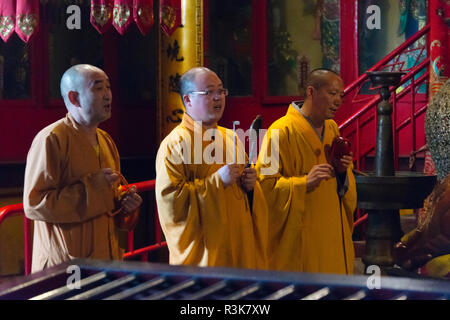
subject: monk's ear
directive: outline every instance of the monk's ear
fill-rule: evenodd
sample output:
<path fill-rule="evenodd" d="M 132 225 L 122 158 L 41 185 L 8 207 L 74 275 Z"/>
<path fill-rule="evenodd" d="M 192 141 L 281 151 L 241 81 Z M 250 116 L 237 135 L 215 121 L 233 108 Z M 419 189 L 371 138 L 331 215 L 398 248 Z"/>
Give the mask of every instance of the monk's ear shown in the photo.
<path fill-rule="evenodd" d="M 183 97 L 183 101 L 185 106 L 190 106 L 191 104 L 191 100 L 189 94 L 185 94 Z"/>
<path fill-rule="evenodd" d="M 75 106 L 80 107 L 79 94 L 78 92 L 74 91 L 69 91 L 68 94 L 68 98 L 71 104 Z"/>
<path fill-rule="evenodd" d="M 305 93 L 306 97 L 312 97 L 315 91 L 315 88 L 312 86 L 307 86 L 306 91 Z"/>

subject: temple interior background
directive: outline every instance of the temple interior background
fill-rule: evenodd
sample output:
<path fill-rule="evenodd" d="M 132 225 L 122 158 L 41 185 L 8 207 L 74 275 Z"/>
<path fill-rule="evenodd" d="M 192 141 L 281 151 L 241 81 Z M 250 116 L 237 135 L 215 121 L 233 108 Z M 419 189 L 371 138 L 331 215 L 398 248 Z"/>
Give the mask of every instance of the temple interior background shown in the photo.
<path fill-rule="evenodd" d="M 177 81 L 184 71 L 196 65 L 205 65 L 218 73 L 229 93 L 226 109 L 220 125 L 231 127 L 234 120 L 239 120 L 241 128 L 247 129 L 257 114 L 263 115 L 263 128 L 268 128 L 273 121 L 284 115 L 290 102 L 302 99 L 307 72 L 319 67 L 329 68 L 341 74 L 349 91 L 335 119 L 340 126 L 360 111 L 379 92 L 365 80 L 351 87 L 367 71 L 412 37 L 418 38 L 384 62 L 391 70 L 412 72 L 419 85 L 397 103 L 394 122 L 399 125 L 405 123 L 395 134 L 395 151 L 396 168 L 408 171 L 409 154 L 425 144 L 424 121 L 426 106 L 433 92 L 433 82 L 445 76 L 445 72 L 419 81 L 426 70 L 435 67 L 430 46 L 430 0 L 393 1 L 387 0 L 301 0 L 182 0 L 180 25 L 169 33 L 160 26 L 160 1 L 153 1 L 154 24 L 144 35 L 133 22 L 122 35 L 112 26 L 100 34 L 90 22 L 91 1 L 41 0 L 39 4 L 39 21 L 36 29 L 27 43 L 14 33 L 7 42 L 0 41 L 0 207 L 22 202 L 23 177 L 27 152 L 36 133 L 44 127 L 65 115 L 66 111 L 59 92 L 59 82 L 64 71 L 71 66 L 80 63 L 89 63 L 104 69 L 110 78 L 113 95 L 113 114 L 111 119 L 100 126 L 113 137 L 119 149 L 123 172 L 130 183 L 155 179 L 155 157 L 160 141 L 180 122 L 184 111 L 177 92 Z M 0 277 L 24 274 L 23 217 L 12 217 L 0 224 Z M 372 112 L 340 130 L 352 140 L 355 149 L 355 165 L 358 170 L 372 170 L 376 129 Z M 143 215 L 135 232 L 135 248 L 143 247 L 155 242 L 154 194 L 144 193 Z M 71 4 L 80 7 L 80 29 L 69 29 L 67 25 L 70 15 L 66 10 Z M 412 228 L 416 220 L 413 209 L 401 210 L 403 228 Z M 413 170 L 424 171 L 424 155 L 419 153 Z M 355 229 L 354 241 L 364 241 L 364 228 Z M 168 255 L 163 252 L 150 257 L 155 261 L 166 261 Z M 410 85 L 410 81 L 399 86 L 398 95 Z M 367 11 L 369 6 L 378 7 L 379 14 Z M 429 66 L 419 65 L 425 61 L 431 61 Z M 127 239 L 124 234 L 122 241 L 125 247 Z"/>

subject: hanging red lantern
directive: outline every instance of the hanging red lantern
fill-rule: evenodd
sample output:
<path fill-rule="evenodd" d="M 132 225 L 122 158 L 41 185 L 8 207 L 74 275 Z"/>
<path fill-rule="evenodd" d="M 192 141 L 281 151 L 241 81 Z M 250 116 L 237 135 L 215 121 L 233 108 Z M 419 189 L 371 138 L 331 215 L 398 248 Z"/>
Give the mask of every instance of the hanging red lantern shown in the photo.
<path fill-rule="evenodd" d="M 15 31 L 17 34 L 24 42 L 28 42 L 30 38 L 36 31 L 38 27 L 39 19 L 39 0 L 17 0 L 16 11 L 16 18 Z"/>
<path fill-rule="evenodd" d="M 161 27 L 165 33 L 170 37 L 176 29 L 181 25 L 181 0 L 160 0 L 160 21 Z"/>
<path fill-rule="evenodd" d="M 122 35 L 127 31 L 133 21 L 132 12 L 133 8 L 132 4 L 134 0 L 114 0 L 113 15 L 113 24 L 117 31 Z"/>
<path fill-rule="evenodd" d="M 153 0 L 134 0 L 133 9 L 133 17 L 141 33 L 145 36 L 154 24 L 153 4 Z"/>
<path fill-rule="evenodd" d="M 4 42 L 7 42 L 14 32 L 15 20 L 16 0 L 4 0 L 0 2 L 0 36 Z"/>
<path fill-rule="evenodd" d="M 112 23 L 113 4 L 113 0 L 91 0 L 91 12 L 90 19 L 91 23 L 100 34 L 104 33 L 111 27 Z"/>

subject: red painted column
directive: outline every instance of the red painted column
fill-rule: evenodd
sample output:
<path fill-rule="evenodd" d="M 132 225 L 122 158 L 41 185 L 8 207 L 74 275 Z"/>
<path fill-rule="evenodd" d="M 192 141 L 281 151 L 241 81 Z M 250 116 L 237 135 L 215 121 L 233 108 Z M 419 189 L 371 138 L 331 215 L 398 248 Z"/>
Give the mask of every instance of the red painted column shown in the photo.
<path fill-rule="evenodd" d="M 341 1 L 340 16 L 340 56 L 341 62 L 340 69 L 340 73 L 345 85 L 347 85 L 354 81 L 358 76 L 358 4 L 358 0 L 354 0 L 352 1 Z"/>
<path fill-rule="evenodd" d="M 429 7 L 430 33 L 430 98 L 434 95 L 448 78 L 450 74 L 449 55 L 449 42 L 450 32 L 449 27 L 446 23 L 450 18 L 450 5 L 448 1 L 438 0 L 429 0 Z"/>

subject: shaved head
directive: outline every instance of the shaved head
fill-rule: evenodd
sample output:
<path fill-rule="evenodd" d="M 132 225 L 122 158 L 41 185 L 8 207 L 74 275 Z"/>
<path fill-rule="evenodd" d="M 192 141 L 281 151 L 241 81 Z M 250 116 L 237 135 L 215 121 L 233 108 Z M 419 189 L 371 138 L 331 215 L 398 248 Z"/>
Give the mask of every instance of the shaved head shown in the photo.
<path fill-rule="evenodd" d="M 183 96 L 193 91 L 197 90 L 195 82 L 196 78 L 199 74 L 208 73 L 210 72 L 213 73 L 215 72 L 205 67 L 196 67 L 191 69 L 184 73 L 180 80 L 179 84 L 180 88 L 180 94 L 182 101 L 183 99 L 183 105 L 184 103 Z"/>
<path fill-rule="evenodd" d="M 335 114 L 340 107 L 341 106 L 345 88 L 342 78 L 332 70 L 322 69 L 316 69 L 310 72 L 307 83 L 306 94 L 302 109 L 304 114 L 311 119 L 316 128 L 322 128 L 325 120 L 334 118 Z"/>
<path fill-rule="evenodd" d="M 60 86 L 61 94 L 64 100 L 65 105 L 68 111 L 77 123 L 87 128 L 96 128 L 98 124 L 110 118 L 111 116 L 112 96 L 109 79 L 105 72 L 99 68 L 88 64 L 80 64 L 71 67 L 64 73 L 61 79 Z"/>
<path fill-rule="evenodd" d="M 331 70 L 323 68 L 318 68 L 320 69 L 315 69 L 311 71 L 309 75 L 307 80 L 306 87 L 311 86 L 315 88 L 315 89 L 319 89 L 324 86 L 327 85 L 328 81 L 330 75 L 335 75 L 339 77 L 339 74 Z"/>
<path fill-rule="evenodd" d="M 88 74 L 95 72 L 104 72 L 101 69 L 91 65 L 85 64 L 80 64 L 73 66 L 66 71 L 61 78 L 60 87 L 61 96 L 62 96 L 66 104 L 70 103 L 68 100 L 68 93 L 71 91 L 80 91 L 80 90 L 85 82 Z"/>
<path fill-rule="evenodd" d="M 214 71 L 204 67 L 195 67 L 184 73 L 180 80 L 180 94 L 187 113 L 194 121 L 201 121 L 203 126 L 213 126 L 221 119 L 225 106 L 225 94 L 222 94 L 223 88 L 223 84 L 221 80 Z M 205 94 L 210 92 L 213 94 Z"/>

